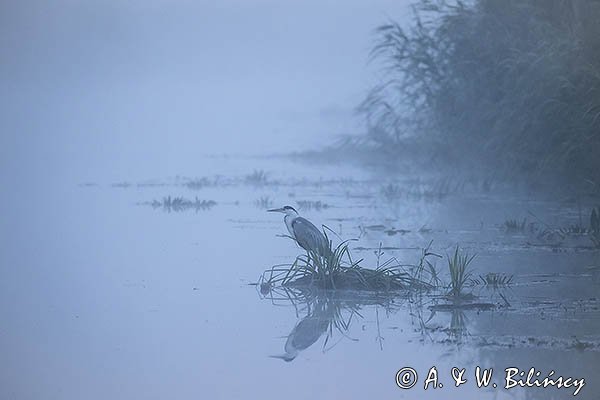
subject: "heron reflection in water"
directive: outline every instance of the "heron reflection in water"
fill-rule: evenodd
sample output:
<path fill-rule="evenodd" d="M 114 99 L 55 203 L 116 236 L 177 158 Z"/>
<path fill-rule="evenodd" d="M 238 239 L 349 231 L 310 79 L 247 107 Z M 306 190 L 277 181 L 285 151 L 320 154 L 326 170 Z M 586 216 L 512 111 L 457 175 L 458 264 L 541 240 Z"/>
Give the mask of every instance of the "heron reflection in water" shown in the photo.
<path fill-rule="evenodd" d="M 317 301 L 314 308 L 309 312 L 307 316 L 301 319 L 294 327 L 288 336 L 284 348 L 285 354 L 270 357 L 282 359 L 287 362 L 294 360 L 300 352 L 308 348 L 318 341 L 330 328 L 336 314 L 335 305 L 328 301 Z"/>

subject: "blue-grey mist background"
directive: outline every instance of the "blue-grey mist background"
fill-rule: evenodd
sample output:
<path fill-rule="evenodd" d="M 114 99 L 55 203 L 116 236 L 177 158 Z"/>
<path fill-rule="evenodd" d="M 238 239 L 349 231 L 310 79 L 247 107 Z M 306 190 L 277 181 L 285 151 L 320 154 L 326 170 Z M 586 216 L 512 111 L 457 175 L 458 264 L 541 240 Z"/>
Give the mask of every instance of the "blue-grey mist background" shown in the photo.
<path fill-rule="evenodd" d="M 394 372 L 408 364 L 422 372 L 434 365 L 445 371 L 452 366 L 524 367 L 556 368 L 565 374 L 588 377 L 598 366 L 598 252 L 571 250 L 555 253 L 543 238 L 524 246 L 531 238 L 498 229 L 508 219 L 531 218 L 527 211 L 554 226 L 570 226 L 580 220 L 577 205 L 509 193 L 504 196 L 440 196 L 454 181 L 432 181 L 403 169 L 388 177 L 359 166 L 297 163 L 285 158 L 259 156 L 322 149 L 343 135 L 364 133 L 364 125 L 353 111 L 380 77 L 381 67 L 367 62 L 375 28 L 390 18 L 402 22 L 408 14 L 408 1 L 365 0 L 79 1 L 24 1 L 0 1 L 0 361 L 0 399 L 333 398 L 435 398 L 438 392 L 400 391 L 394 383 Z M 439 254 L 449 254 L 457 243 L 476 255 L 475 274 L 494 272 L 515 276 L 516 286 L 504 294 L 513 307 L 507 312 L 441 312 L 420 325 L 430 312 L 395 297 L 391 308 L 358 302 L 361 314 L 346 333 L 335 331 L 325 350 L 323 330 L 289 363 L 270 356 L 284 353 L 286 340 L 307 316 L 307 307 L 274 306 L 251 286 L 266 268 L 291 261 L 301 252 L 293 242 L 277 236 L 286 232 L 280 214 L 265 213 L 266 208 L 292 204 L 317 225 L 327 224 L 343 239 L 360 238 L 351 244 L 353 254 L 371 267 L 375 262 L 374 251 L 382 245 L 387 256 L 413 263 L 431 240 Z M 531 398 L 527 391 L 481 391 L 472 387 L 447 392 L 447 398 Z M 212 208 L 176 212 L 159 205 L 168 195 L 215 202 Z M 485 301 L 505 305 L 495 292 L 484 292 Z M 556 398 L 572 398 L 570 391 L 548 391 Z M 593 398 L 595 382 L 578 398 Z M 456 331 L 472 341 L 457 346 Z"/>
<path fill-rule="evenodd" d="M 314 147 L 332 141 L 337 134 L 358 132 L 351 113 L 367 91 L 373 76 L 367 72 L 367 59 L 374 27 L 389 16 L 399 17 L 404 9 L 404 1 L 351 1 L 341 4 L 336 1 L 152 1 L 42 1 L 2 2 L 0 10 L 2 107 L 1 112 L 3 178 L 15 185 L 24 178 L 45 181 L 67 180 L 120 179 L 125 172 L 131 177 L 147 177 L 156 172 L 174 174 L 194 168 L 197 157 L 202 154 L 283 152 Z"/>
<path fill-rule="evenodd" d="M 228 303 L 192 292 L 192 286 L 201 286 L 203 271 L 215 271 L 214 291 L 227 293 L 219 282 L 232 282 L 238 290 L 240 275 L 248 282 L 274 261 L 271 253 L 262 260 L 249 253 L 250 263 L 239 272 L 240 260 L 221 264 L 224 255 L 233 254 L 248 237 L 247 231 L 231 229 L 230 210 L 214 218 L 209 214 L 184 217 L 184 227 L 171 225 L 174 219 L 134 205 L 169 193 L 126 193 L 109 189 L 112 182 L 224 173 L 221 160 L 206 162 L 205 155 L 254 155 L 314 149 L 333 142 L 337 135 L 360 131 L 352 111 L 367 90 L 372 79 L 367 62 L 373 28 L 389 15 L 402 16 L 405 3 L 394 1 L 101 1 L 0 1 L 0 194 L 3 211 L 0 224 L 0 354 L 0 397 L 4 399 L 67 398 L 163 398 L 193 393 L 215 399 L 218 392 L 201 391 L 216 378 L 209 371 L 222 375 L 223 385 L 233 377 L 223 367 L 239 364 L 239 374 L 256 366 L 235 359 L 254 343 L 220 351 L 212 342 L 217 335 L 237 330 L 217 322 L 250 298 L 260 303 L 253 290 Z M 168 343 L 183 343 L 181 335 L 190 335 L 194 346 L 182 345 L 174 364 L 162 353 L 166 342 L 153 339 L 175 326 L 166 319 L 151 327 L 143 319 L 155 311 L 182 316 L 164 305 L 174 298 L 162 290 L 173 284 L 187 296 L 194 294 L 199 324 L 212 315 L 209 332 L 178 325 L 176 337 L 164 338 Z M 273 218 L 264 244 L 292 257 L 296 250 L 274 238 L 281 230 L 280 218 Z M 212 240 L 226 245 L 207 257 L 211 270 L 197 258 Z M 163 306 L 150 305 L 146 296 L 130 292 L 154 286 Z M 260 349 L 260 359 L 279 369 L 280 363 L 267 358 L 267 354 L 281 352 L 282 342 L 275 346 Z M 86 182 L 99 183 L 102 191 L 87 191 L 77 185 Z M 242 216 L 265 214 L 251 206 L 236 213 Z M 283 331 L 267 333 L 270 340 L 293 326 L 295 319 L 292 314 Z M 193 261 L 181 261 L 180 239 Z M 210 311 L 197 308 L 219 303 L 225 307 Z M 253 376 L 235 389 L 239 395 L 243 386 L 260 378 Z M 253 163 L 235 170 L 240 173 L 253 169 Z M 184 378 L 190 385 L 171 379 L 166 376 Z"/>

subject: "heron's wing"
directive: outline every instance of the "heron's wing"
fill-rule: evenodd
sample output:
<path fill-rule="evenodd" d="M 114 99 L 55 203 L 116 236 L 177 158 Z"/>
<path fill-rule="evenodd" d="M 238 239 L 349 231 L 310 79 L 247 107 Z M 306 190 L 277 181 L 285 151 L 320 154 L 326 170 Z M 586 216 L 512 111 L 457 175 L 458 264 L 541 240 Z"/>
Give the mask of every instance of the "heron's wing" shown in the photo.
<path fill-rule="evenodd" d="M 294 232 L 295 239 L 302 248 L 320 253 L 324 255 L 329 248 L 329 243 L 324 235 L 316 226 L 306 219 L 302 217 L 296 217 L 292 223 L 292 228 Z"/>

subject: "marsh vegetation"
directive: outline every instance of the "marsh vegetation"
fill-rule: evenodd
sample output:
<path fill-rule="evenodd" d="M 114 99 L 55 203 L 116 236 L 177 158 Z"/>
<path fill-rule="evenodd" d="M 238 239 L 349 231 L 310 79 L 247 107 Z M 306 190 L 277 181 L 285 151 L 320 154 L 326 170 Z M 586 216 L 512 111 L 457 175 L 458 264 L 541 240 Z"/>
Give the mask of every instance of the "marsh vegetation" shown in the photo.
<path fill-rule="evenodd" d="M 580 399 L 598 397 L 600 381 L 589 375 L 599 367 L 600 342 L 599 73 L 599 2 L 594 0 L 417 0 L 410 16 L 400 9 L 406 2 L 315 2 L 260 2 L 155 2 L 7 2 L 3 39 L 9 50 L 2 76 L 17 96 L 4 102 L 6 196 L 0 284 L 4 370 L 0 398 L 96 398 L 100 399 L 285 397 L 289 400 L 323 397 L 356 398 L 436 397 L 440 391 L 421 391 L 425 370 L 435 364 L 443 374 L 445 398 L 566 398 L 565 392 L 492 391 L 466 385 L 454 391 L 445 371 L 456 365 L 471 371 L 478 365 L 501 371 L 511 364 L 555 368 L 558 375 L 585 376 L 589 383 Z M 326 226 L 327 252 L 307 252 L 282 234 L 290 231 L 280 216 L 265 210 L 290 204 L 317 226 Z M 352 119 L 352 108 L 361 102 L 368 45 L 373 44 L 372 60 L 382 77 Z M 420 384 L 409 394 L 393 383 L 394 372 L 403 365 L 418 368 Z M 331 135 L 343 130 L 359 135 L 336 143 Z M 308 147 L 314 150 L 289 157 L 281 153 Z M 365 33 L 383 21 L 371 43 Z M 295 364 L 284 366 L 270 355 Z"/>
<path fill-rule="evenodd" d="M 196 197 L 192 200 L 179 196 L 171 197 L 170 195 L 158 200 L 154 200 L 142 204 L 150 206 L 155 209 L 161 209 L 167 212 L 180 212 L 190 210 L 198 211 L 207 210 L 215 206 L 217 203 L 212 200 L 202 200 Z"/>
<path fill-rule="evenodd" d="M 507 353 L 528 362 L 539 362 L 551 352 L 571 361 L 593 366 L 600 346 L 597 330 L 599 302 L 596 289 L 600 279 L 596 248 L 591 239 L 598 228 L 598 201 L 574 196 L 537 200 L 526 192 L 512 191 L 499 180 L 457 175 L 448 180 L 432 174 L 420 176 L 405 175 L 339 176 L 339 166 L 328 176 L 322 166 L 284 165 L 279 159 L 276 164 L 238 167 L 230 176 L 147 180 L 155 186 L 142 187 L 133 182 L 129 189 L 113 188 L 112 195 L 130 199 L 155 198 L 156 210 L 196 210 L 178 206 L 212 200 L 219 205 L 189 214 L 152 213 L 152 207 L 140 208 L 130 214 L 152 224 L 167 224 L 168 239 L 159 229 L 149 229 L 151 238 L 161 244 L 176 239 L 177 251 L 165 257 L 165 272 L 179 267 L 188 274 L 176 288 L 188 286 L 194 290 L 181 295 L 199 299 L 186 313 L 193 313 L 224 290 L 238 301 L 248 301 L 248 292 L 256 290 L 262 302 L 262 311 L 248 315 L 234 307 L 223 307 L 201 322 L 210 328 L 215 316 L 237 313 L 236 319 L 215 319 L 213 328 L 229 327 L 231 343 L 238 341 L 245 347 L 266 341 L 268 349 L 258 349 L 259 357 L 273 356 L 286 361 L 318 367 L 322 356 L 333 359 L 341 358 L 356 366 L 348 354 L 382 351 L 381 357 L 394 357 L 399 353 L 424 356 L 441 363 L 445 356 L 472 354 L 477 361 L 484 352 L 498 358 Z M 278 239 L 286 229 L 280 218 L 266 213 L 264 209 L 283 204 L 297 205 L 302 215 L 315 223 L 330 226 L 324 232 L 330 240 L 331 258 L 306 252 L 288 238 Z M 167 264 L 187 246 L 188 266 Z M 222 261 L 227 253 L 228 268 L 204 268 Z M 252 337 L 239 337 L 240 326 L 253 326 L 248 331 Z M 93 194 L 99 188 L 79 189 Z M 556 327 L 573 326 L 576 321 L 576 329 L 560 329 Z M 303 167 L 313 173 L 297 173 Z M 289 177 L 279 171 L 295 171 Z M 267 358 L 275 369 L 279 363 Z"/>
<path fill-rule="evenodd" d="M 521 220 L 515 219 L 507 219 L 502 226 L 502 228 L 506 234 L 516 234 L 523 235 L 535 241 L 549 242 L 553 242 L 560 246 L 569 239 L 575 247 L 582 248 L 600 248 L 600 218 L 598 217 L 600 208 L 592 208 L 590 214 L 589 221 L 589 225 L 584 225 L 581 209 L 579 211 L 579 222 L 557 227 L 541 220 L 534 215 L 535 221 L 528 221 L 526 217 Z"/>
<path fill-rule="evenodd" d="M 478 0 L 467 2 L 448 0 L 419 0 L 414 3 L 411 23 L 403 25 L 391 20 L 377 28 L 372 58 L 384 66 L 381 81 L 372 90 L 359 109 L 366 119 L 369 131 L 361 146 L 375 146 L 380 158 L 407 160 L 424 168 L 436 170 L 451 166 L 467 169 L 480 168 L 489 176 L 523 177 L 542 185 L 544 180 L 557 180 L 596 191 L 600 182 L 600 27 L 600 4 L 594 1 Z"/>
<path fill-rule="evenodd" d="M 437 272 L 428 258 L 438 256 L 427 249 L 423 250 L 423 255 L 416 265 L 403 264 L 393 257 L 385 261 L 380 260 L 384 254 L 381 244 L 376 255 L 376 264 L 374 268 L 369 268 L 361 266 L 362 259 L 358 260 L 352 258 L 348 240 L 335 247 L 330 246 L 330 255 L 324 256 L 310 250 L 304 255 L 299 255 L 291 265 L 277 265 L 265 271 L 261 276 L 258 283 L 264 291 L 275 286 L 296 287 L 337 290 L 361 290 L 369 292 L 387 292 L 397 290 L 433 290 L 438 282 Z"/>
<path fill-rule="evenodd" d="M 491 305 L 473 302 L 477 297 L 466 289 L 479 285 L 498 287 L 508 287 L 512 282 L 514 277 L 499 273 L 491 273 L 472 280 L 473 271 L 470 266 L 475 257 L 457 246 L 451 255 L 447 255 L 448 281 L 444 282 L 442 275 L 436 266 L 436 260 L 443 257 L 432 250 L 432 243 L 421 250 L 421 256 L 415 264 L 402 263 L 394 257 L 383 260 L 384 254 L 381 243 L 375 254 L 375 265 L 371 268 L 360 266 L 364 259 L 357 260 L 353 259 L 349 245 L 350 241 L 345 241 L 334 247 L 330 247 L 329 255 L 325 256 L 309 250 L 305 254 L 297 256 L 291 265 L 277 265 L 263 272 L 256 284 L 264 296 L 278 288 L 293 288 L 311 291 L 345 291 L 385 294 L 391 299 L 403 292 L 421 295 L 435 293 L 450 301 L 441 307 L 454 307 L 463 308 L 476 307 L 490 309 Z"/>

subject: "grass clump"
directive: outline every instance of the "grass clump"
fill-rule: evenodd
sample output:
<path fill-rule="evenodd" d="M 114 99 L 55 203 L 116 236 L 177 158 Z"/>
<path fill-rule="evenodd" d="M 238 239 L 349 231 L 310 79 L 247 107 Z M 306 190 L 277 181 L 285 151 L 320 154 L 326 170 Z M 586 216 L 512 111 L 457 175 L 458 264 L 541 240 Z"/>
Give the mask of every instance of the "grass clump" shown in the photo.
<path fill-rule="evenodd" d="M 464 295 L 463 290 L 470 278 L 471 274 L 468 268 L 475 256 L 476 255 L 470 255 L 466 252 L 460 250 L 458 246 L 456 246 L 453 256 L 448 256 L 448 265 L 450 276 L 450 288 L 449 295 L 456 297 L 460 297 Z"/>
<path fill-rule="evenodd" d="M 255 186 L 262 186 L 267 185 L 269 181 L 268 178 L 268 173 L 263 170 L 254 170 L 253 172 L 249 174 L 244 177 L 244 182 L 247 184 Z"/>
<path fill-rule="evenodd" d="M 354 260 L 349 249 L 349 241 L 344 241 L 334 248 L 329 240 L 329 250 L 321 253 L 310 251 L 297 257 L 291 265 L 278 265 L 264 272 L 259 281 L 261 291 L 268 290 L 274 286 L 312 288 L 330 290 L 351 290 L 384 291 L 412 289 L 426 290 L 434 288 L 437 275 L 427 273 L 426 266 L 433 266 L 426 259 L 433 253 L 425 253 L 417 266 L 401 265 L 394 257 L 381 264 L 380 257 L 384 254 L 379 250 L 376 268 L 367 268 L 360 266 L 362 259 Z M 415 268 L 419 272 L 414 272 Z"/>
<path fill-rule="evenodd" d="M 254 201 L 254 205 L 258 208 L 265 209 L 272 208 L 273 204 L 273 200 L 268 196 L 263 196 L 258 199 Z"/>
<path fill-rule="evenodd" d="M 183 184 L 188 188 L 194 190 L 199 190 L 206 187 L 213 186 L 215 185 L 215 182 L 213 182 L 206 177 L 202 177 L 200 178 L 195 178 L 187 181 Z"/>
<path fill-rule="evenodd" d="M 512 284 L 514 276 L 501 273 L 497 273 L 491 272 L 485 275 L 480 275 L 478 278 L 470 279 L 470 285 L 480 285 L 492 287 L 496 288 L 509 286 Z"/>
<path fill-rule="evenodd" d="M 180 212 L 189 210 L 193 210 L 197 211 L 206 210 L 211 208 L 217 204 L 214 200 L 200 200 L 196 196 L 194 200 L 190 200 L 183 197 L 174 197 L 168 196 L 160 200 L 154 200 L 149 203 L 144 203 L 151 205 L 154 209 L 160 208 L 167 212 Z"/>
<path fill-rule="evenodd" d="M 313 210 L 320 211 L 326 209 L 330 207 L 330 205 L 319 200 L 315 201 L 309 200 L 300 200 L 296 202 L 296 203 L 301 210 L 310 210 L 315 209 Z"/>
<path fill-rule="evenodd" d="M 393 183 L 389 183 L 381 188 L 380 191 L 383 196 L 388 200 L 396 199 L 401 197 L 403 193 L 402 188 L 397 184 Z"/>
<path fill-rule="evenodd" d="M 124 182 L 120 182 L 112 183 L 111 186 L 117 188 L 128 188 L 132 186 L 133 185 L 129 182 L 123 181 Z"/>
<path fill-rule="evenodd" d="M 505 232 L 508 233 L 522 233 L 526 231 L 528 226 L 526 217 L 521 221 L 516 220 L 518 219 L 507 219 L 504 223 L 503 227 Z"/>

